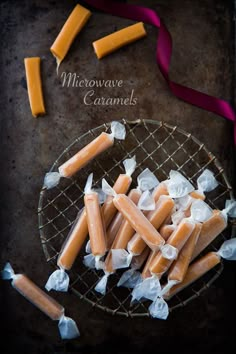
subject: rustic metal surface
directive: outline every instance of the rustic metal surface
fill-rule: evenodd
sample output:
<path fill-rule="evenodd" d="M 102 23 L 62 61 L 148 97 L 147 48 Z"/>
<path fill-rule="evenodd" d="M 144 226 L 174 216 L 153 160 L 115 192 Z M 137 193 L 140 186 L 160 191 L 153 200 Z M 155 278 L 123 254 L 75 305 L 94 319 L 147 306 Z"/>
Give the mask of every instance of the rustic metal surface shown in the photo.
<path fill-rule="evenodd" d="M 62 151 L 79 135 L 105 122 L 124 117 L 128 119 L 147 118 L 162 120 L 191 132 L 211 150 L 220 161 L 233 185 L 233 163 L 232 126 L 223 119 L 180 101 L 171 95 L 155 64 L 155 51 L 157 30 L 147 25 L 148 37 L 100 61 L 96 59 L 91 46 L 92 41 L 116 29 L 123 27 L 133 22 L 95 12 L 86 27 L 74 42 L 68 55 L 62 64 L 57 78 L 55 70 L 55 62 L 48 49 L 75 3 L 71 2 L 42 1 L 1 2 L 1 26 L 2 30 L 1 57 L 1 151 L 2 165 L 1 202 L 2 212 L 0 248 L 2 268 L 6 260 L 10 260 L 16 271 L 25 272 L 42 287 L 52 269 L 45 261 L 39 238 L 37 226 L 37 202 L 44 174 Z M 52 293 L 67 309 L 67 313 L 78 321 L 81 332 L 81 339 L 63 344 L 58 335 L 57 324 L 49 320 L 15 292 L 8 283 L 1 282 L 1 317 L 5 328 L 1 333 L 10 351 L 17 350 L 26 353 L 56 353 L 63 352 L 100 353 L 123 353 L 159 350 L 167 353 L 166 345 L 172 341 L 177 349 L 192 353 L 213 352 L 229 352 L 233 339 L 235 304 L 235 265 L 226 263 L 223 274 L 205 294 L 184 308 L 174 312 L 166 322 L 143 319 L 128 319 L 112 316 L 95 309 L 71 294 Z M 155 8 L 164 19 L 173 37 L 174 47 L 171 69 L 171 77 L 179 82 L 225 99 L 233 100 L 233 27 L 232 23 L 233 11 L 231 4 L 221 0 L 177 1 L 172 0 L 146 1 L 145 4 Z M 63 71 L 76 73 L 82 78 L 118 79 L 124 81 L 123 88 L 96 88 L 96 96 L 128 97 L 133 89 L 138 101 L 134 106 L 85 106 L 82 100 L 88 88 L 62 87 L 60 75 Z M 31 117 L 27 95 L 23 60 L 25 56 L 42 56 L 42 70 L 47 116 L 36 119 Z"/>

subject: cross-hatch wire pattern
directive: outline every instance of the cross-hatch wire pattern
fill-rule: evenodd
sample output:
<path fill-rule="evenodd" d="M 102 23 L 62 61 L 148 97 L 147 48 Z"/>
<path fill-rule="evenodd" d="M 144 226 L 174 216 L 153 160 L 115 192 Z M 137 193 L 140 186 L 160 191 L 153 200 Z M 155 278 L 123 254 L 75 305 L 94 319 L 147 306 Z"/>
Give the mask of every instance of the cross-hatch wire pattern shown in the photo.
<path fill-rule="evenodd" d="M 207 194 L 206 200 L 212 208 L 224 209 L 225 200 L 233 197 L 232 190 L 222 167 L 214 155 L 192 135 L 176 127 L 159 121 L 147 120 L 128 121 L 124 119 L 122 121 L 126 128 L 127 133 L 125 141 L 115 141 L 114 146 L 96 158 L 71 178 L 63 178 L 58 186 L 50 190 L 43 188 L 40 193 L 38 212 L 39 229 L 42 246 L 47 262 L 56 267 L 57 258 L 63 244 L 78 213 L 83 207 L 83 190 L 89 173 L 94 172 L 94 186 L 101 186 L 102 178 L 106 178 L 111 186 L 120 173 L 124 173 L 122 161 L 136 155 L 137 167 L 133 176 L 133 182 L 131 187 L 137 185 L 136 179 L 142 170 L 148 167 L 157 177 L 161 181 L 167 178 L 171 169 L 178 170 L 190 180 L 197 189 L 196 179 L 208 167 L 215 175 L 219 183 L 218 187 L 213 191 Z M 85 253 L 84 246 L 69 274 L 71 280 L 69 289 L 76 294 L 80 299 L 84 299 L 92 305 L 110 313 L 133 317 L 138 316 L 149 316 L 148 310 L 149 302 L 138 302 L 130 307 L 131 289 L 115 287 L 123 271 L 118 271 L 108 279 L 107 293 L 103 296 L 97 293 L 94 288 L 104 272 L 88 269 L 82 263 Z M 223 264 L 221 263 L 198 281 L 172 298 L 169 302 L 170 310 L 184 305 L 201 294 L 219 276 L 223 269 Z M 57 171 L 58 167 L 91 141 L 103 131 L 110 131 L 110 124 L 104 124 L 77 138 L 71 145 L 67 147 L 54 163 L 50 171 Z M 228 227 L 201 255 L 209 251 L 218 249 L 224 240 L 231 237 L 231 226 Z"/>

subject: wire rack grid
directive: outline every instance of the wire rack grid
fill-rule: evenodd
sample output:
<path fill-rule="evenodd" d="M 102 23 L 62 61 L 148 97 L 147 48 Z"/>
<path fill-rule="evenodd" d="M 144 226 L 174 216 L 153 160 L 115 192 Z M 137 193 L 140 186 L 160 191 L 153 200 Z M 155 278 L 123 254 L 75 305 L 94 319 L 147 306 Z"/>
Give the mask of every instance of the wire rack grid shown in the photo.
<path fill-rule="evenodd" d="M 197 189 L 196 180 L 205 168 L 209 168 L 215 175 L 219 183 L 217 189 L 207 194 L 207 201 L 212 208 L 224 209 L 225 200 L 233 197 L 232 190 L 222 167 L 214 155 L 200 142 L 195 137 L 179 128 L 162 122 L 150 120 L 143 120 L 131 121 L 123 120 L 127 133 L 125 141 L 116 141 L 113 147 L 97 157 L 84 168 L 71 178 L 62 179 L 57 187 L 50 190 L 43 188 L 40 193 L 38 210 L 39 230 L 42 246 L 47 262 L 56 267 L 56 262 L 62 246 L 78 213 L 83 207 L 83 191 L 86 180 L 89 173 L 94 172 L 94 186 L 101 186 L 102 178 L 106 178 L 109 183 L 113 184 L 118 175 L 124 172 L 122 161 L 135 155 L 137 162 L 137 167 L 133 176 L 133 186 L 136 186 L 136 178 L 143 169 L 147 167 L 154 173 L 160 181 L 167 178 L 171 169 L 178 170 L 190 180 Z M 82 263 L 85 252 L 83 248 L 69 274 L 71 280 L 70 288 L 80 299 L 84 299 L 92 305 L 110 313 L 133 317 L 138 316 L 149 316 L 148 308 L 149 302 L 138 302 L 130 307 L 131 290 L 116 286 L 122 272 L 118 271 L 109 278 L 106 295 L 97 294 L 94 288 L 104 272 L 86 268 Z M 191 286 L 173 297 L 169 302 L 170 310 L 183 306 L 201 294 L 204 290 L 208 288 L 221 273 L 223 269 L 223 262 Z M 104 124 L 79 137 L 70 145 L 66 148 L 54 163 L 50 171 L 57 171 L 58 167 L 102 132 L 110 130 L 110 124 Z M 231 232 L 231 225 L 202 253 L 217 249 L 224 240 L 230 238 Z"/>

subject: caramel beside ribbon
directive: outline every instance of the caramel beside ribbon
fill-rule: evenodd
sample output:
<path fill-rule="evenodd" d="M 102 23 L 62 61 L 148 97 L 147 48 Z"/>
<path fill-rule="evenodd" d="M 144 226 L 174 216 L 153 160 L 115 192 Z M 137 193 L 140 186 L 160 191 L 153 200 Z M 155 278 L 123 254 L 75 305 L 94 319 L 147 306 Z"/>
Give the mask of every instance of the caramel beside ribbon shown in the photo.
<path fill-rule="evenodd" d="M 234 126 L 234 142 L 236 146 L 236 114 L 232 106 L 226 101 L 203 93 L 188 87 L 181 85 L 170 80 L 169 73 L 170 62 L 172 53 L 172 39 L 168 30 L 158 15 L 154 10 L 144 7 L 135 5 L 119 3 L 111 0 L 83 0 L 88 4 L 100 10 L 113 15 L 130 19 L 136 21 L 141 21 L 159 28 L 159 32 L 156 53 L 156 60 L 161 72 L 168 84 L 170 89 L 175 96 L 182 100 L 206 110 L 217 114 L 233 122 Z"/>

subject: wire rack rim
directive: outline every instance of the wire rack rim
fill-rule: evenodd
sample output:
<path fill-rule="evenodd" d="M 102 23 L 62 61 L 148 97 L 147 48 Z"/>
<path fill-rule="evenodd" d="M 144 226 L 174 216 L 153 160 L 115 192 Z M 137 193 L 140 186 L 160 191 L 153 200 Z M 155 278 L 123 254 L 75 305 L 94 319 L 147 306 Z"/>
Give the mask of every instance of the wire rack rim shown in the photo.
<path fill-rule="evenodd" d="M 230 195 L 231 198 L 233 198 L 232 188 L 217 158 L 208 150 L 206 146 L 202 143 L 195 137 L 181 128 L 162 121 L 155 120 L 149 119 L 143 119 L 131 120 L 121 119 L 120 122 L 126 125 L 133 127 L 136 125 L 144 125 L 150 135 L 149 128 L 148 130 L 147 125 L 153 125 L 166 128 L 172 131 L 168 133 L 171 135 L 176 131 L 181 134 L 185 136 L 189 139 L 192 139 L 194 143 L 198 145 L 200 150 L 202 148 L 209 157 L 211 161 L 215 163 L 216 168 L 219 170 L 219 174 L 221 174 L 227 187 L 227 191 Z M 149 312 L 138 313 L 134 313 L 128 310 L 125 312 L 118 309 L 113 310 L 106 306 L 99 304 L 99 299 L 95 300 L 95 302 L 91 300 L 87 297 L 82 295 L 79 291 L 72 287 L 71 286 L 71 291 L 82 299 L 86 300 L 91 305 L 96 307 L 104 311 L 113 315 L 118 314 L 127 317 L 150 317 Z M 51 261 L 56 258 L 57 255 L 51 258 L 48 252 L 43 228 L 43 218 L 42 209 L 44 197 L 46 192 L 46 188 L 42 187 L 39 197 L 38 210 L 38 215 L 39 231 L 43 249 L 46 258 L 55 268 L 56 266 Z M 54 162 L 49 170 L 49 172 L 53 171 L 65 153 L 69 151 L 74 145 L 82 140 L 90 134 L 94 135 L 97 131 L 101 131 L 104 127 L 105 132 L 109 129 L 111 123 L 104 123 L 97 127 L 89 130 L 72 141 L 74 142 L 67 146 Z M 195 293 L 186 300 L 182 301 L 177 305 L 173 305 L 170 309 L 172 311 L 177 308 L 181 307 L 201 294 L 205 290 L 206 286 L 203 286 L 197 294 Z M 221 262 L 221 268 L 217 272 L 209 281 L 209 286 L 219 275 L 223 269 L 223 265 Z"/>

